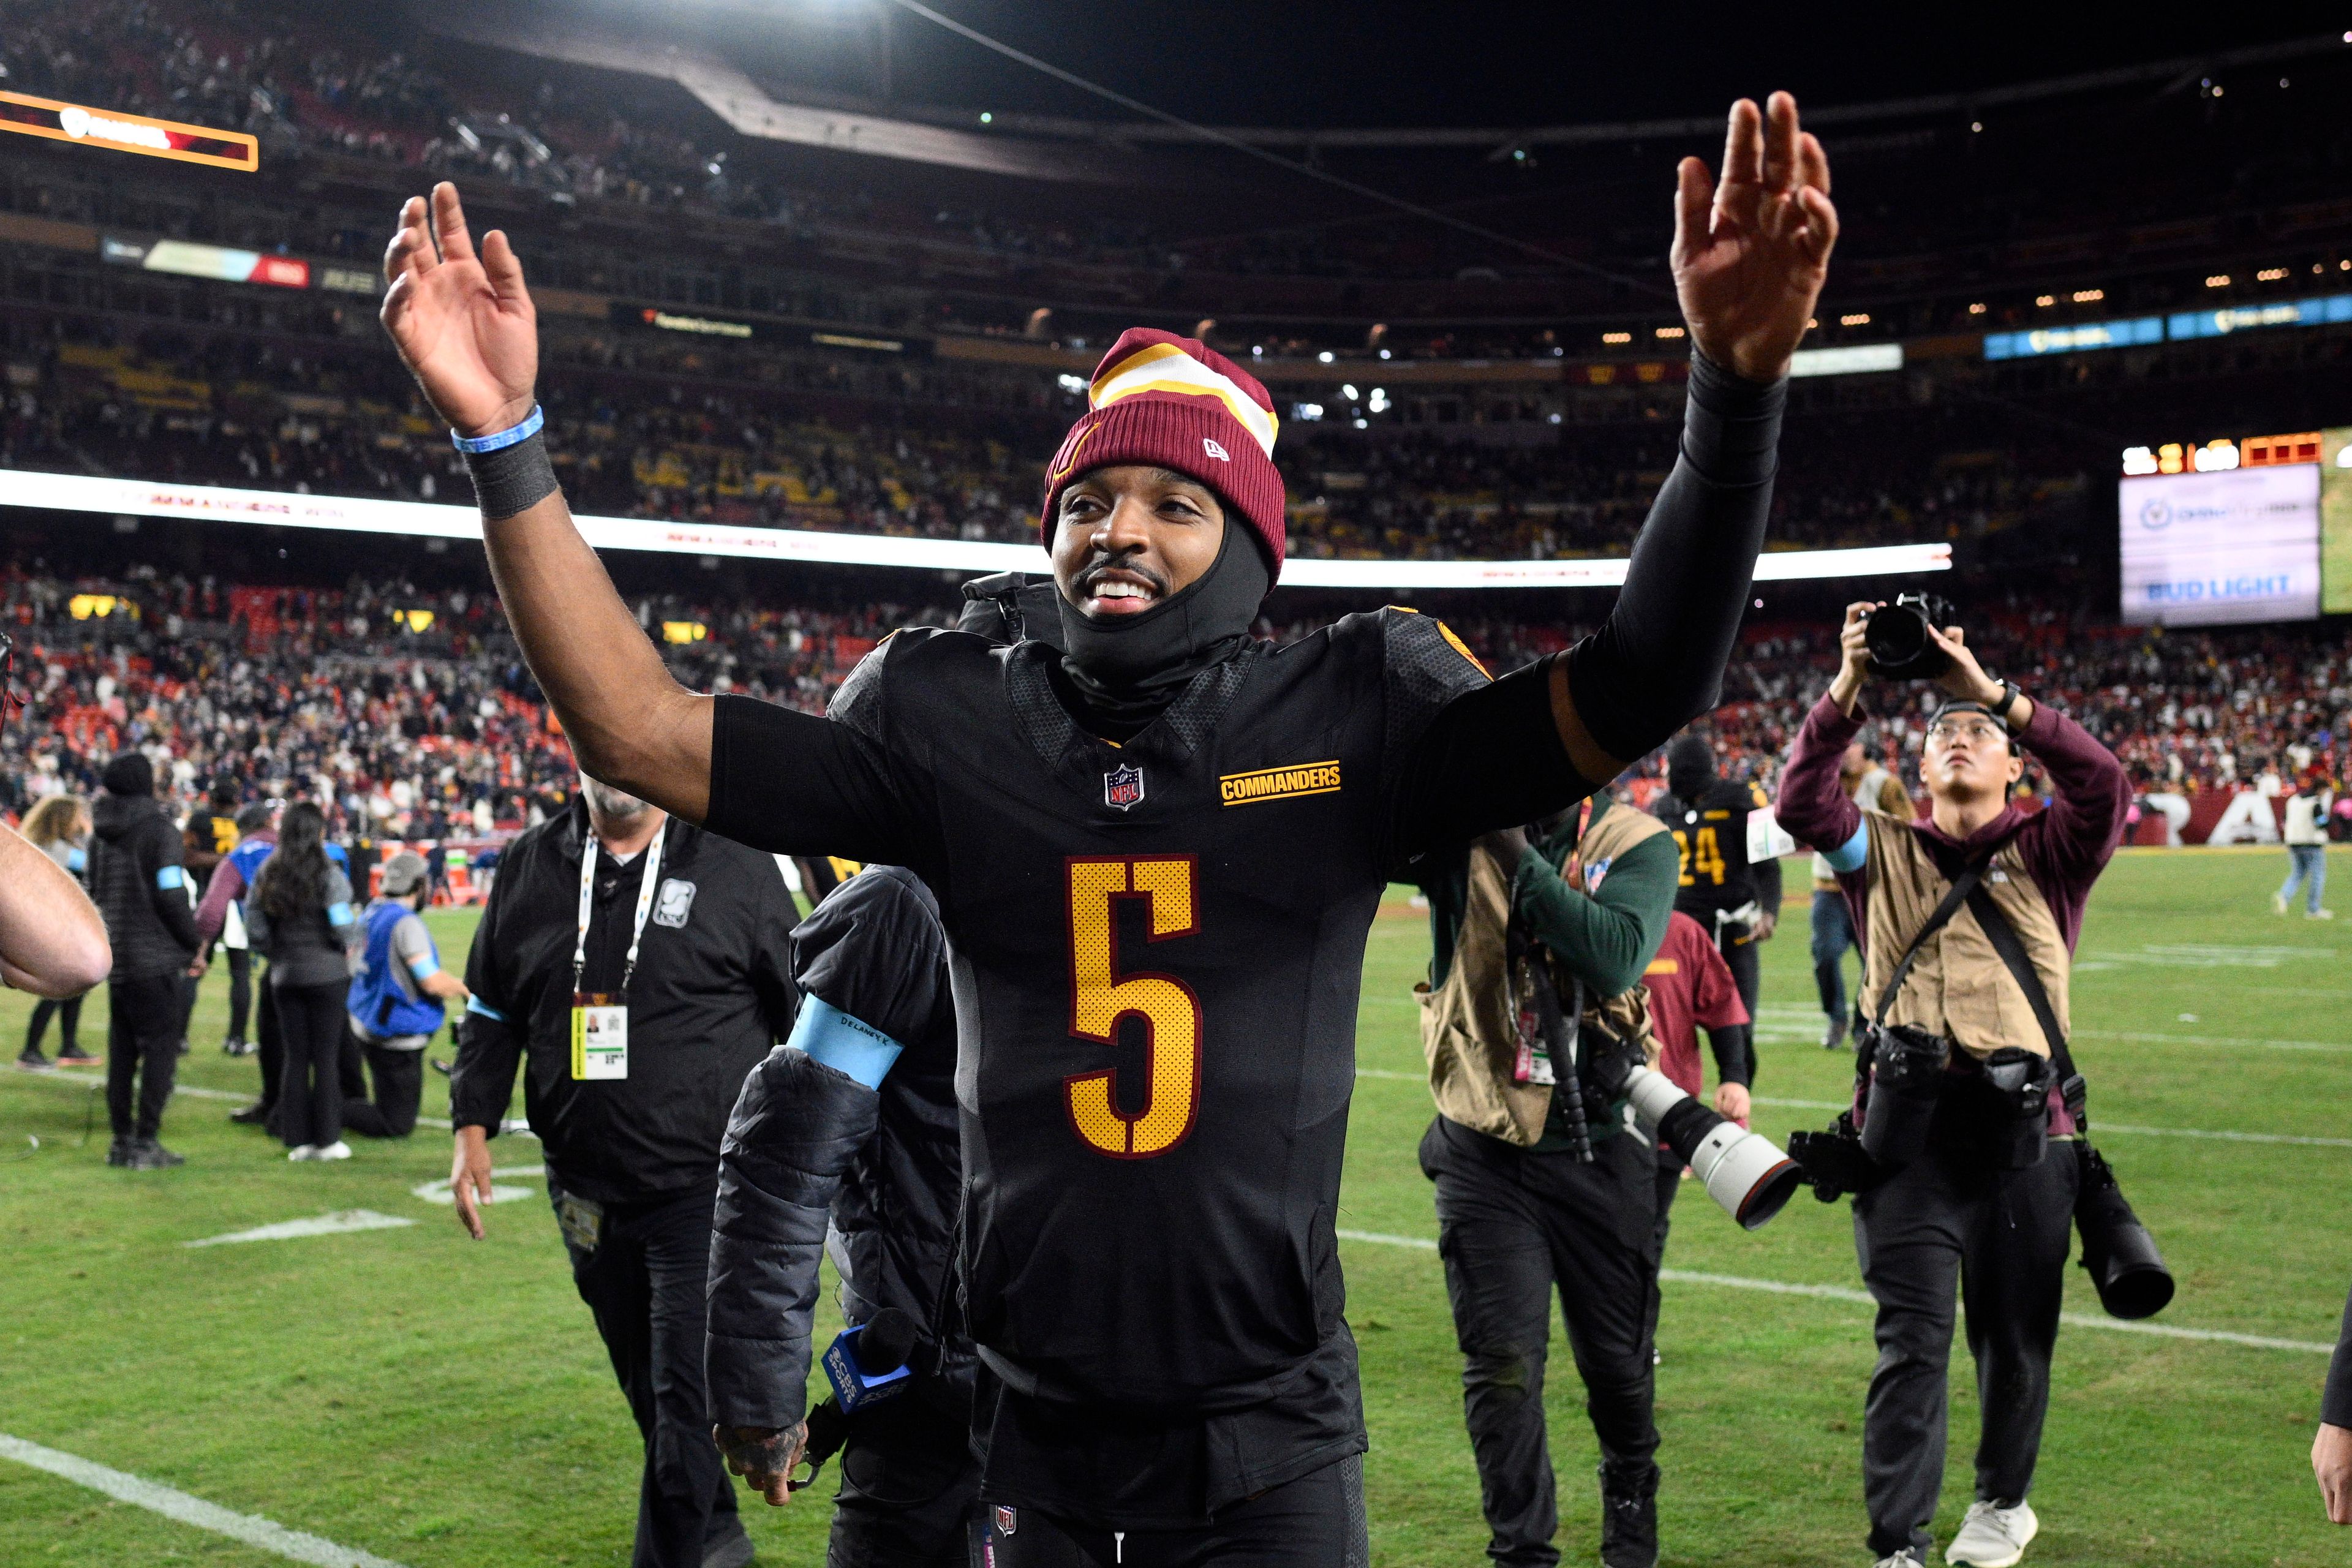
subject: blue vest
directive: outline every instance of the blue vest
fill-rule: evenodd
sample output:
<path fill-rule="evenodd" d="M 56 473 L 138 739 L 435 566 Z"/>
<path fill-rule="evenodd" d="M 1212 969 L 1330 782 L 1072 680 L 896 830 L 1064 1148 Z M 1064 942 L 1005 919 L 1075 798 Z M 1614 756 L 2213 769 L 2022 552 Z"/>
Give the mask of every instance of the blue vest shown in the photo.
<path fill-rule="evenodd" d="M 353 978 L 347 1005 L 349 1013 L 378 1038 L 433 1034 L 443 1025 L 445 1015 L 440 999 L 421 995 L 412 1000 L 402 992 L 394 971 L 398 961 L 391 951 L 394 928 L 413 912 L 395 901 L 381 900 L 366 910 L 366 937 L 361 972 Z M 437 966 L 437 944 L 432 951 Z"/>

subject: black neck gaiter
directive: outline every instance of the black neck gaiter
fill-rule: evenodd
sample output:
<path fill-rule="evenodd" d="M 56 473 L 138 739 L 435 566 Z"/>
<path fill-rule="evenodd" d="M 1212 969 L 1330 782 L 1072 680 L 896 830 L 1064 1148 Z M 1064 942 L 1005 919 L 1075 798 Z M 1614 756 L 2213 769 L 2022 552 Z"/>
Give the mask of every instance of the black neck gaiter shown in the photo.
<path fill-rule="evenodd" d="M 1059 669 L 1084 713 L 1086 728 L 1103 738 L 1124 743 L 1172 703 L 1195 675 L 1238 652 L 1249 641 L 1249 629 L 1272 583 L 1267 563 L 1244 526 L 1229 516 L 1219 554 L 1208 571 L 1188 587 L 1139 615 L 1091 617 L 1057 592 L 1064 651 Z"/>

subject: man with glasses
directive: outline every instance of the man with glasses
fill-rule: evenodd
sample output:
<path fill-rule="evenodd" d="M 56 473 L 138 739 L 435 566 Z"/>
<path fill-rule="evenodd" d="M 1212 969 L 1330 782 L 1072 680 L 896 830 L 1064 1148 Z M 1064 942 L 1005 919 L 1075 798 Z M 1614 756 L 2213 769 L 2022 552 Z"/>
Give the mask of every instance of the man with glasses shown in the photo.
<path fill-rule="evenodd" d="M 2056 1085 L 2052 1058 L 2067 1030 L 2068 971 L 2087 895 L 2120 840 L 2131 792 L 2119 762 L 2073 721 L 1982 670 L 1958 626 L 1927 630 L 1949 663 L 1935 682 L 1948 697 L 1929 721 L 1921 772 L 1931 800 L 1928 817 L 1912 822 L 1860 809 L 1841 780 L 1840 759 L 1864 722 L 1860 690 L 1873 671 L 1863 630 L 1874 604 L 1847 607 L 1839 673 L 1802 725 L 1781 781 L 1778 820 L 1824 854 L 1852 909 L 1864 960 L 1865 1020 L 1948 1048 L 1942 1073 L 1921 1073 L 1933 1112 L 1915 1153 L 1855 1197 L 1856 1252 L 1877 1310 L 1878 1358 L 1865 1405 L 1863 1482 L 1878 1568 L 1923 1568 L 1942 1479 L 1949 1347 L 1957 1288 L 1966 1295 L 1968 1344 L 1977 1363 L 1983 1426 L 1977 1454 L 1976 1498 L 1945 1557 L 1977 1568 L 2005 1568 L 2020 1561 L 2039 1526 L 2028 1501 L 2043 1421 L 2077 1181 L 2074 1114 Z M 2042 765 L 2052 783 L 2048 808 L 2030 817 L 2009 799 L 2024 766 L 2021 747 Z M 2045 1094 L 1994 1092 L 1997 1073 L 2050 1085 Z M 1958 903 L 1945 897 L 1974 867 L 1975 890 Z M 1865 1094 L 1889 1094 L 1864 1060 Z M 1894 985 L 1906 952 L 1912 953 L 1905 984 Z"/>

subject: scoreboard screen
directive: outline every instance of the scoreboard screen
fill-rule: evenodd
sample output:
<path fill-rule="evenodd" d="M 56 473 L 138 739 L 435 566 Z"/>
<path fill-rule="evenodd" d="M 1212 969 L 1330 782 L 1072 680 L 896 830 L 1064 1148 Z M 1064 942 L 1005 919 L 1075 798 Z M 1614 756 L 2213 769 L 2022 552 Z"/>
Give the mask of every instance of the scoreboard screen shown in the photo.
<path fill-rule="evenodd" d="M 2126 624 L 2208 625 L 2312 619 L 2322 614 L 2352 612 L 2352 428 L 2129 448 L 2118 490 L 2122 618 Z"/>

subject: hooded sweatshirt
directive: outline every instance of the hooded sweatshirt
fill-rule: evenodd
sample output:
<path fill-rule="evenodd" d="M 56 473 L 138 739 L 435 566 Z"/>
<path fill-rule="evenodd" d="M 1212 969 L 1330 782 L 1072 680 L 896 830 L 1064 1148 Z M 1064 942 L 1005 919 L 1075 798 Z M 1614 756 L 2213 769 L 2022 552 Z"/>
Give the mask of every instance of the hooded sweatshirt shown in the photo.
<path fill-rule="evenodd" d="M 114 957 L 111 980 L 129 980 L 179 973 L 186 968 L 196 950 L 194 922 L 183 859 L 182 836 L 152 795 L 100 794 L 93 807 L 94 834 L 89 860 L 89 889 L 105 921 Z"/>

